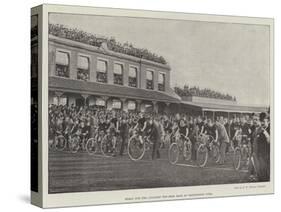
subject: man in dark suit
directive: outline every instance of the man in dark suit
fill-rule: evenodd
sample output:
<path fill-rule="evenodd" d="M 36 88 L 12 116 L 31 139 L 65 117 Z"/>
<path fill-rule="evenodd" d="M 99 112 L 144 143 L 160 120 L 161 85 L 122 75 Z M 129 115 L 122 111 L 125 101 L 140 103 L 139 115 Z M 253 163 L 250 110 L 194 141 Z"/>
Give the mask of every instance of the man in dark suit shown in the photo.
<path fill-rule="evenodd" d="M 125 144 L 126 144 L 128 140 L 129 130 L 128 122 L 126 118 L 124 116 L 121 121 L 119 129 L 120 131 L 121 142 L 121 146 L 119 155 L 122 156 L 124 151 Z"/>
<path fill-rule="evenodd" d="M 150 118 L 149 124 L 150 126 L 150 131 L 149 136 L 150 134 L 150 139 L 153 143 L 152 156 L 152 160 L 154 160 L 156 154 L 156 158 L 160 158 L 160 153 L 159 148 L 161 143 L 162 133 L 163 135 L 162 129 L 160 123 L 157 119 Z"/>
<path fill-rule="evenodd" d="M 253 146 L 253 150 L 250 167 L 250 171 L 251 175 L 256 174 L 257 179 L 254 180 L 258 181 L 262 181 L 262 182 L 271 180 L 270 179 L 270 128 L 268 119 L 268 115 L 266 113 L 262 113 L 258 116 L 259 115 L 254 115 L 253 121 L 254 120 L 255 129 L 252 135 Z"/>

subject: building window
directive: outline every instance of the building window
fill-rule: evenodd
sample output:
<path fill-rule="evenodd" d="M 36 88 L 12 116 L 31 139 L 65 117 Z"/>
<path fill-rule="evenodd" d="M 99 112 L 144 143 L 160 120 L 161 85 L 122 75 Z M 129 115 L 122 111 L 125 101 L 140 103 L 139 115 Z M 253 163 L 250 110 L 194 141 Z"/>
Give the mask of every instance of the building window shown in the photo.
<path fill-rule="evenodd" d="M 104 107 L 106 104 L 105 100 L 101 98 L 97 98 L 96 100 L 96 104 L 95 105 L 99 106 Z"/>
<path fill-rule="evenodd" d="M 107 83 L 107 69 L 108 69 L 107 65 L 107 61 L 103 60 L 98 60 L 97 63 L 97 82 Z"/>
<path fill-rule="evenodd" d="M 146 88 L 149 89 L 153 90 L 154 89 L 153 78 L 153 71 L 146 71 Z"/>
<path fill-rule="evenodd" d="M 114 84 L 123 85 L 123 66 L 124 65 L 120 64 L 115 63 L 114 66 Z"/>
<path fill-rule="evenodd" d="M 136 102 L 134 101 L 128 101 L 128 110 L 136 110 Z"/>
<path fill-rule="evenodd" d="M 112 102 L 112 108 L 115 109 L 121 109 L 122 105 L 120 100 L 114 99 Z"/>
<path fill-rule="evenodd" d="M 66 77 L 69 78 L 69 53 L 61 51 L 57 51 L 56 54 L 56 76 L 62 77 Z"/>
<path fill-rule="evenodd" d="M 89 58 L 85 56 L 80 56 L 79 54 L 77 64 L 78 69 L 77 72 L 77 79 L 80 80 L 88 81 L 89 79 Z"/>
<path fill-rule="evenodd" d="M 158 90 L 161 91 L 165 91 L 165 74 L 163 73 L 159 73 L 158 82 Z"/>
<path fill-rule="evenodd" d="M 129 70 L 129 78 L 128 82 L 129 81 L 128 83 L 130 87 L 137 87 L 137 68 L 135 67 L 130 67 Z"/>

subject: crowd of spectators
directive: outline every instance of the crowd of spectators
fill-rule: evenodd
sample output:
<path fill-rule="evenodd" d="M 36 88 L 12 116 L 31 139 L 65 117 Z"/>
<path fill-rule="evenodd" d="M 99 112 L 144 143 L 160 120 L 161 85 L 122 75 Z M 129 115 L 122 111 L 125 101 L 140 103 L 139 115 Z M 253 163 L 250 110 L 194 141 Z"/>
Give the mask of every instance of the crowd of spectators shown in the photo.
<path fill-rule="evenodd" d="M 113 37 L 109 38 L 92 34 L 75 28 L 70 28 L 60 24 L 49 24 L 49 34 L 51 34 L 55 36 L 64 38 L 76 41 L 94 46 L 101 47 L 102 43 L 106 43 L 109 50 L 116 52 L 150 60 L 155 62 L 163 64 L 167 64 L 166 60 L 163 57 L 151 52 L 147 49 L 143 48 L 137 48 L 128 42 L 124 43 L 117 42 Z"/>
<path fill-rule="evenodd" d="M 79 80 L 88 81 L 89 79 L 89 73 L 88 72 L 90 71 L 86 70 L 79 69 L 77 72 L 77 79 Z"/>
<path fill-rule="evenodd" d="M 222 93 L 217 91 L 211 90 L 213 89 L 203 88 L 204 89 L 195 86 L 191 87 L 191 86 L 186 85 L 182 88 L 181 88 L 177 86 L 174 89 L 177 94 L 181 97 L 195 96 L 202 97 L 212 98 L 225 100 L 236 101 L 236 97 L 231 95 Z"/>

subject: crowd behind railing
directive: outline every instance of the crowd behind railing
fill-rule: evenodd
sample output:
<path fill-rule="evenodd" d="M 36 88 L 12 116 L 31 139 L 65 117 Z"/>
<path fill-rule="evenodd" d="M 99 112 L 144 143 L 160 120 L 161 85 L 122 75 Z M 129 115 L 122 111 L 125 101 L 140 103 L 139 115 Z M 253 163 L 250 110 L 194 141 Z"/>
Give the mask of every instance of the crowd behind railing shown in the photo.
<path fill-rule="evenodd" d="M 151 52 L 147 49 L 143 48 L 138 48 L 134 47 L 131 43 L 125 42 L 127 43 L 121 43 L 117 41 L 113 37 L 109 38 L 102 36 L 100 36 L 93 34 L 74 28 L 70 28 L 60 24 L 49 24 L 49 34 L 51 34 L 55 36 L 64 38 L 76 41 L 94 46 L 101 47 L 102 43 L 106 43 L 108 48 L 113 51 L 116 52 L 133 56 L 140 58 L 142 58 L 159 63 L 163 64 L 167 64 L 166 60 L 163 57 Z"/>
<path fill-rule="evenodd" d="M 89 80 L 89 70 L 78 69 L 77 74 L 77 78 L 78 80 L 87 81 Z"/>
<path fill-rule="evenodd" d="M 211 89 L 206 88 L 202 88 L 194 86 L 185 85 L 183 88 L 179 87 L 178 86 L 174 87 L 175 92 L 181 97 L 195 96 L 202 97 L 212 98 L 219 99 L 234 101 L 236 101 L 236 97 L 229 94 L 225 94 Z"/>

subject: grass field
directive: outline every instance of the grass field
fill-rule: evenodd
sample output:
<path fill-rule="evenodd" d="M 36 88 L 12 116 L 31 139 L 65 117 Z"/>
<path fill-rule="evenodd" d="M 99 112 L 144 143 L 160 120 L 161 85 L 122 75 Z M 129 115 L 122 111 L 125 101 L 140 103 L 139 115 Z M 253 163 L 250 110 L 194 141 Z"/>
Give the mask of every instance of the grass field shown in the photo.
<path fill-rule="evenodd" d="M 238 183 L 248 182 L 248 174 L 246 170 L 236 171 L 233 169 L 230 155 L 227 156 L 227 163 L 224 165 L 218 165 L 214 163 L 208 163 L 206 167 L 202 168 L 197 167 L 196 164 L 192 164 L 182 161 L 175 165 L 170 164 L 167 158 L 167 150 L 161 149 L 161 158 L 156 160 L 151 160 L 151 152 L 147 151 L 143 159 L 136 162 L 130 160 L 128 155 L 112 157 L 107 158 L 101 155 L 90 156 L 85 152 L 79 152 L 75 154 L 66 151 L 62 152 L 52 151 L 49 152 L 49 193 L 81 192 L 92 191 L 98 191 L 124 189 L 147 188 L 166 187 L 185 186 L 208 185 L 215 184 Z"/>

